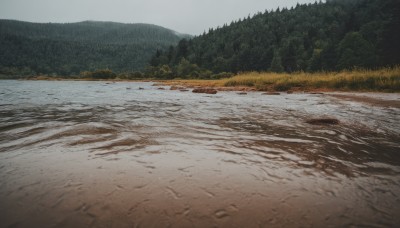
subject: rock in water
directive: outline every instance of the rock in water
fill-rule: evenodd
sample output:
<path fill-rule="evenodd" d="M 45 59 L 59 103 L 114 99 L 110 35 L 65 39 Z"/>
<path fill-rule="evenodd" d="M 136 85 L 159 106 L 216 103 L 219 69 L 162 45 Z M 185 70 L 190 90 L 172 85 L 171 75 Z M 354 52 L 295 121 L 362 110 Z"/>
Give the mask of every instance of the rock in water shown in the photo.
<path fill-rule="evenodd" d="M 201 93 L 212 94 L 216 94 L 217 92 L 217 90 L 210 88 L 196 88 L 198 89 L 193 89 L 193 91 L 191 92 L 196 93 Z"/>
<path fill-rule="evenodd" d="M 280 93 L 278 92 L 265 92 L 267 93 L 262 93 L 262 95 L 280 95 Z"/>
<path fill-rule="evenodd" d="M 314 125 L 336 125 L 340 123 L 339 120 L 332 118 L 320 118 L 318 119 L 311 119 L 306 121 L 306 123 Z"/>

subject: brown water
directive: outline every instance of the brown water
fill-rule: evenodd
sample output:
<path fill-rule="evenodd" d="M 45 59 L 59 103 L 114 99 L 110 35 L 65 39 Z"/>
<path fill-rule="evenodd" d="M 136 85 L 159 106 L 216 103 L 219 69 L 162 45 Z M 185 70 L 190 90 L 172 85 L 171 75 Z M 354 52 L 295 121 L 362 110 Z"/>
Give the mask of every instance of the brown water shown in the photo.
<path fill-rule="evenodd" d="M 327 95 L 309 94 L 283 94 L 279 96 L 264 96 L 257 92 L 242 96 L 232 92 L 221 92 L 215 95 L 194 94 L 190 92 L 159 90 L 146 83 L 0 81 L 0 227 L 305 227 L 350 226 L 395 227 L 400 225 L 400 123 L 399 94 L 363 94 L 359 95 L 392 102 L 394 106 L 355 101 Z M 337 118 L 341 124 L 332 126 L 316 126 L 305 123 L 309 119 L 322 117 Z"/>

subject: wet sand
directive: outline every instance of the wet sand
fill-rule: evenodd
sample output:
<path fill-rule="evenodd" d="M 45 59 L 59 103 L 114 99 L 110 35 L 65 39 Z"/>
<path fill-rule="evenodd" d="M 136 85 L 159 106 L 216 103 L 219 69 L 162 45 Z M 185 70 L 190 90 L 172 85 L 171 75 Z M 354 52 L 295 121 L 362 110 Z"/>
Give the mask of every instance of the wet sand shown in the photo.
<path fill-rule="evenodd" d="M 364 94 L 350 95 L 345 93 L 323 94 L 285 94 L 267 97 L 260 92 L 248 92 L 245 96 L 232 92 L 219 92 L 215 94 L 197 94 L 153 87 L 148 83 L 63 82 L 29 81 L 2 81 L 0 88 L 0 227 L 289 227 L 362 226 L 395 227 L 400 224 L 400 124 L 399 94 Z M 341 121 L 334 125 L 311 125 L 306 120 L 318 118 L 334 118 Z M 366 102 L 353 96 L 366 97 L 374 102 Z"/>

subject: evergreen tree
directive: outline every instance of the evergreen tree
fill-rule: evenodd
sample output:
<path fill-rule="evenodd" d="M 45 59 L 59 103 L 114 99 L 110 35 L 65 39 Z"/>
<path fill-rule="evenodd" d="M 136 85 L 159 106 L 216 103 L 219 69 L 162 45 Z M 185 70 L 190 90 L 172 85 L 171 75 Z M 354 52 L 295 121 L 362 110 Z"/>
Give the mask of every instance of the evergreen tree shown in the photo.
<path fill-rule="evenodd" d="M 0 71 L 8 72 L 12 68 L 13 75 L 26 75 L 36 74 L 59 75 L 65 76 L 76 75 L 83 71 L 93 71 L 108 68 L 118 73 L 143 70 L 150 61 L 153 66 L 168 64 L 169 60 L 166 54 L 168 47 L 176 45 L 185 35 L 181 36 L 170 30 L 155 25 L 137 24 L 126 24 L 106 22 L 85 22 L 65 24 L 49 23 L 45 24 L 24 22 L 9 20 L 0 20 Z"/>
<path fill-rule="evenodd" d="M 376 59 L 373 47 L 362 37 L 360 33 L 356 32 L 352 32 L 347 34 L 344 38 L 339 44 L 338 51 L 339 57 L 338 64 L 338 68 L 343 69 L 350 69 L 354 67 L 365 67 L 372 66 L 376 65 Z"/>
<path fill-rule="evenodd" d="M 269 69 L 270 71 L 279 73 L 284 71 L 284 69 L 282 65 L 281 57 L 280 56 L 279 51 L 276 50 L 274 53 L 274 55 L 272 60 L 270 69 Z"/>
<path fill-rule="evenodd" d="M 288 9 L 284 8 L 271 12 L 262 13 L 232 22 L 229 26 L 218 27 L 188 41 L 183 41 L 172 51 L 179 57 L 169 63 L 172 68 L 176 67 L 182 57 L 201 68 L 211 70 L 215 73 L 226 71 L 235 73 L 243 71 L 264 71 L 268 70 L 277 72 L 312 71 L 337 71 L 354 67 L 373 68 L 384 66 L 393 66 L 400 63 L 400 52 L 399 48 L 400 32 L 400 5 L 398 0 L 357 0 L 353 1 L 341 0 L 329 0 L 324 3 L 320 1 L 313 4 L 302 5 L 298 4 L 295 8 Z"/>

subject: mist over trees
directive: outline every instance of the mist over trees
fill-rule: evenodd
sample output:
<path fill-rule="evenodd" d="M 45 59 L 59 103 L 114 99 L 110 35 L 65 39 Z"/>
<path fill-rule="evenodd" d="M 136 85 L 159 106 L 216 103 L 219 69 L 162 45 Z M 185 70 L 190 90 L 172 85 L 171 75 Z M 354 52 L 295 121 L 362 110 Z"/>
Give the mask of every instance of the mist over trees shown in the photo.
<path fill-rule="evenodd" d="M 297 5 L 289 9 L 284 8 L 269 12 L 259 13 L 251 17 L 243 18 L 215 29 L 211 29 L 206 33 L 188 40 L 182 39 L 177 46 L 172 46 L 167 50 L 157 51 L 151 59 L 147 74 L 166 79 L 170 75 L 177 77 L 209 78 L 213 75 L 223 72 L 263 71 L 282 72 L 288 72 L 305 71 L 309 72 L 322 71 L 339 71 L 344 69 L 363 68 L 372 69 L 400 64 L 400 2 L 396 0 L 329 0 L 325 2 L 316 2 L 312 4 Z M 169 74 L 153 74 L 161 69 L 168 69 Z M 181 68 L 189 69 L 189 72 L 182 72 Z"/>
<path fill-rule="evenodd" d="M 62 24 L 52 23 L 32 23 L 8 20 L 0 20 L 0 75 L 34 75 L 41 74 L 66 76 L 73 75 L 78 75 L 83 71 L 94 71 L 100 69 L 110 69 L 119 73 L 143 70 L 156 50 L 162 50 L 178 43 L 180 39 L 187 36 L 178 35 L 174 31 L 153 25 L 143 24 L 126 24 L 107 22 L 98 22 L 88 21 L 77 23 Z"/>

